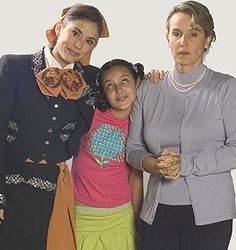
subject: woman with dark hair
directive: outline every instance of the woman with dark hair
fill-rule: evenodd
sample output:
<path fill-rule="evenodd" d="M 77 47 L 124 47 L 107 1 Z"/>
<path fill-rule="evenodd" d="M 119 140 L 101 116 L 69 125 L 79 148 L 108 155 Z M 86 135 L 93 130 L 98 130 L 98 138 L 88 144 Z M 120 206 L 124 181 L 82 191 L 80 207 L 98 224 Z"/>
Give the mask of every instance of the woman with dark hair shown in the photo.
<path fill-rule="evenodd" d="M 47 245 L 48 250 L 75 250 L 75 242 L 73 230 L 74 211 L 72 189 L 68 169 L 65 163 L 70 157 L 78 152 L 79 137 L 88 130 L 94 103 L 93 90 L 93 85 L 98 68 L 89 65 L 90 56 L 100 37 L 108 37 L 109 33 L 104 17 L 94 6 L 77 4 L 63 10 L 60 20 L 50 29 L 46 33 L 49 44 L 39 51 L 31 55 L 3 55 L 0 61 L 0 202 L 0 248 L 6 250 L 45 250 Z"/>

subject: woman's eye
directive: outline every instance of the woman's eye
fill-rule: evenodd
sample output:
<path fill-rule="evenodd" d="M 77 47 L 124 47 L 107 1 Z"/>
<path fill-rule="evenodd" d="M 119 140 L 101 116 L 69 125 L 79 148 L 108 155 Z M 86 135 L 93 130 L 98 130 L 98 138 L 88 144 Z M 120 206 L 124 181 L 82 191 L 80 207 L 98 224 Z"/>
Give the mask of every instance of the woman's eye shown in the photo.
<path fill-rule="evenodd" d="M 172 35 L 175 37 L 179 37 L 180 35 L 181 34 L 177 32 L 173 32 Z"/>
<path fill-rule="evenodd" d="M 78 31 L 74 30 L 72 30 L 72 32 L 73 36 L 78 37 L 80 36 L 80 33 Z"/>
<path fill-rule="evenodd" d="M 94 41 L 92 40 L 87 40 L 87 42 L 89 45 L 93 45 L 94 43 Z"/>

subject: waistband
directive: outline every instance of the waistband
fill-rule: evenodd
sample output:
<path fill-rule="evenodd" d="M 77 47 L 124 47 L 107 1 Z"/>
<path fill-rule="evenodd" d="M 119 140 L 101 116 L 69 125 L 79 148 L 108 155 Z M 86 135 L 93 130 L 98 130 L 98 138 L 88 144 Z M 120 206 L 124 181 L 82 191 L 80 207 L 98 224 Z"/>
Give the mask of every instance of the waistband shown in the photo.
<path fill-rule="evenodd" d="M 96 207 L 86 206 L 81 205 L 76 202 L 75 203 L 75 212 L 77 212 L 89 214 L 94 215 L 92 214 L 101 215 L 106 214 L 111 214 L 119 212 L 132 207 L 132 206 L 131 202 L 129 202 L 120 206 L 119 206 L 112 208 L 100 208 Z"/>

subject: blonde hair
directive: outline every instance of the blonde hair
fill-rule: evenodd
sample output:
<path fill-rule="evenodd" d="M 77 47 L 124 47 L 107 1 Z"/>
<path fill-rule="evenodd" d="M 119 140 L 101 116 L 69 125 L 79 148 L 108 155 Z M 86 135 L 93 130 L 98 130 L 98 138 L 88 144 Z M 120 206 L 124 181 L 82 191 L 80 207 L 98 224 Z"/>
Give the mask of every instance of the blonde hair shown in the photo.
<path fill-rule="evenodd" d="M 166 34 L 170 33 L 169 32 L 169 25 L 171 17 L 176 13 L 181 12 L 187 14 L 191 16 L 191 25 L 193 26 L 198 25 L 202 27 L 204 31 L 206 37 L 210 37 L 211 39 L 209 43 L 209 48 L 211 44 L 211 43 L 215 41 L 216 39 L 216 35 L 214 29 L 214 22 L 212 17 L 208 8 L 199 2 L 195 1 L 186 1 L 177 5 L 171 9 L 168 16 L 166 20 Z"/>

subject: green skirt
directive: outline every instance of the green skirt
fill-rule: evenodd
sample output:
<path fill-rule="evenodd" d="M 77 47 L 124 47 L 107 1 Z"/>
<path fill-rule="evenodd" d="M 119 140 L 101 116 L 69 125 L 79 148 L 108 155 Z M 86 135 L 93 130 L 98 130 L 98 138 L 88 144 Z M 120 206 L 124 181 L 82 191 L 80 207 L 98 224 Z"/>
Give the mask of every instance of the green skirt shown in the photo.
<path fill-rule="evenodd" d="M 75 205 L 75 218 L 77 250 L 135 250 L 135 231 L 134 214 L 132 206 L 131 207 L 130 203 L 123 206 L 117 208 L 113 208 L 109 209 L 103 208 L 86 207 Z"/>

